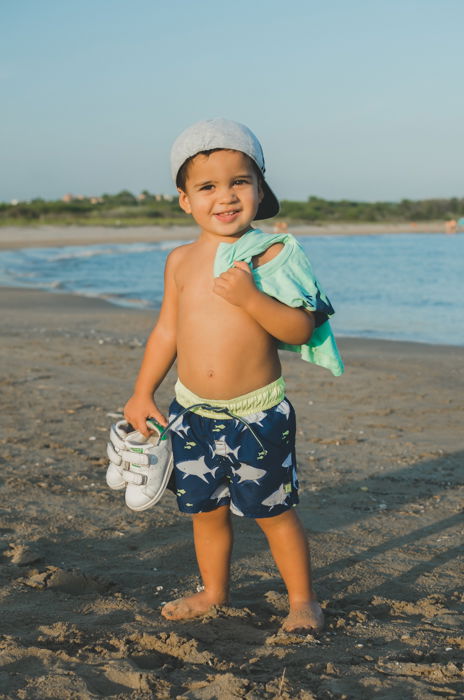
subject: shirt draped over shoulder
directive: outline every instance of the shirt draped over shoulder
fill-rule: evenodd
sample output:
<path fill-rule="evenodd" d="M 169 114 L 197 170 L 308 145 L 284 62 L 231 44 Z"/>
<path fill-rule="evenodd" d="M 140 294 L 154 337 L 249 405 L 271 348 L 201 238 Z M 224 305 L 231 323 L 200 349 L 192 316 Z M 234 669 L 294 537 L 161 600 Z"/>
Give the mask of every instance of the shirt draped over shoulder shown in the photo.
<path fill-rule="evenodd" d="M 284 247 L 275 258 L 252 270 L 255 283 L 258 289 L 291 307 L 303 307 L 313 312 L 315 316 L 315 328 L 309 341 L 302 345 L 290 345 L 280 342 L 277 347 L 299 353 L 303 359 L 329 369 L 336 377 L 344 372 L 343 363 L 328 319 L 335 313 L 329 300 L 323 291 L 314 275 L 311 264 L 300 244 L 292 234 L 268 234 L 258 229 L 251 229 L 234 243 L 220 243 L 217 250 L 214 265 L 214 277 L 218 276 L 234 265 L 234 261 L 244 261 L 251 265 L 253 257 L 260 254 L 275 243 L 282 243 Z"/>

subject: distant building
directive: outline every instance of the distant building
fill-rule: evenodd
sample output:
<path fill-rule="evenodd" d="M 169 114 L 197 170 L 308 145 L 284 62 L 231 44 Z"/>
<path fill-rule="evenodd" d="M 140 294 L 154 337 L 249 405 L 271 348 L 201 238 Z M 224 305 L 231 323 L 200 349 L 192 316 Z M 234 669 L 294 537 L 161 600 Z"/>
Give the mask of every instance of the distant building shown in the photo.
<path fill-rule="evenodd" d="M 62 198 L 62 201 L 66 203 L 68 203 L 74 200 L 74 195 L 70 193 L 66 193 Z"/>
<path fill-rule="evenodd" d="M 12 199 L 10 203 L 13 206 L 17 206 L 19 204 L 19 200 L 15 199 Z"/>

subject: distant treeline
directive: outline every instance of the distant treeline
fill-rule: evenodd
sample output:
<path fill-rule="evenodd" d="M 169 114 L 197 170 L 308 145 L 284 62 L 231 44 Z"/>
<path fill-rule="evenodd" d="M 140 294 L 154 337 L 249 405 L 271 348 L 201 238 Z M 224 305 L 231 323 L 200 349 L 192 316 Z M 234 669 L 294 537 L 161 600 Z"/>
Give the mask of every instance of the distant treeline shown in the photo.
<path fill-rule="evenodd" d="M 281 208 L 280 217 L 308 222 L 330 221 L 345 222 L 360 222 L 431 221 L 451 219 L 458 219 L 464 215 L 464 198 L 413 200 L 404 199 L 399 202 L 362 202 L 346 200 L 326 200 L 312 195 L 306 202 L 301 202 L 285 200 L 281 202 Z"/>
<path fill-rule="evenodd" d="M 134 224 L 142 223 L 154 224 L 172 220 L 187 221 L 189 217 L 182 212 L 175 197 L 156 195 L 144 192 L 140 195 L 136 196 L 126 189 L 115 195 L 105 194 L 98 197 L 87 197 L 67 195 L 61 200 L 46 200 L 39 198 L 26 202 L 0 203 L 0 223 L 28 222 L 33 223 L 64 223 L 116 225 L 129 223 Z"/>
<path fill-rule="evenodd" d="M 53 201 L 41 199 L 35 199 L 28 202 L 0 203 L 0 224 L 28 223 L 61 224 L 86 224 L 121 225 L 187 223 L 191 220 L 179 207 L 176 197 L 150 194 L 148 190 L 137 196 L 125 190 L 115 195 L 104 194 L 100 197 L 75 197 L 68 195 L 66 199 Z M 307 201 L 282 200 L 279 218 L 295 222 L 372 222 L 431 221 L 451 219 L 458 219 L 464 216 L 464 198 L 413 200 L 405 199 L 399 202 L 362 202 L 346 200 L 327 200 L 311 195 Z"/>

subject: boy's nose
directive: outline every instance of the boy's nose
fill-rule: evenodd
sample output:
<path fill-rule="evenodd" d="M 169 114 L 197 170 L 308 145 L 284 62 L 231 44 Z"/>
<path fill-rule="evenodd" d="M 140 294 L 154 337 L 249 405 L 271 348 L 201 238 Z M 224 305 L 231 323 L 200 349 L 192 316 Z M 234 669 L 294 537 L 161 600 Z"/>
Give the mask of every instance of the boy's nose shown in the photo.
<path fill-rule="evenodd" d="M 226 187 L 228 188 L 223 188 L 220 193 L 220 200 L 223 202 L 230 202 L 237 201 L 238 199 L 237 194 L 233 188 L 231 187 Z"/>

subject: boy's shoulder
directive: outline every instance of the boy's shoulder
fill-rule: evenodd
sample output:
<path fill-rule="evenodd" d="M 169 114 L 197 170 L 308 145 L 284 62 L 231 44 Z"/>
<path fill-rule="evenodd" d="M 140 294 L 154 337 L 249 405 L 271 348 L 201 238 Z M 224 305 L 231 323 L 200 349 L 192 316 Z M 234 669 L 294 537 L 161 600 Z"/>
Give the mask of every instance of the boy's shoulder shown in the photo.
<path fill-rule="evenodd" d="M 259 267 L 270 261 L 276 257 L 284 247 L 284 243 L 280 242 L 271 242 L 269 247 L 262 252 L 252 257 L 252 263 L 254 268 Z"/>
<path fill-rule="evenodd" d="M 194 242 L 178 245 L 168 254 L 166 261 L 166 265 L 170 267 L 174 267 L 181 263 L 186 257 L 191 249 L 194 245 Z"/>

